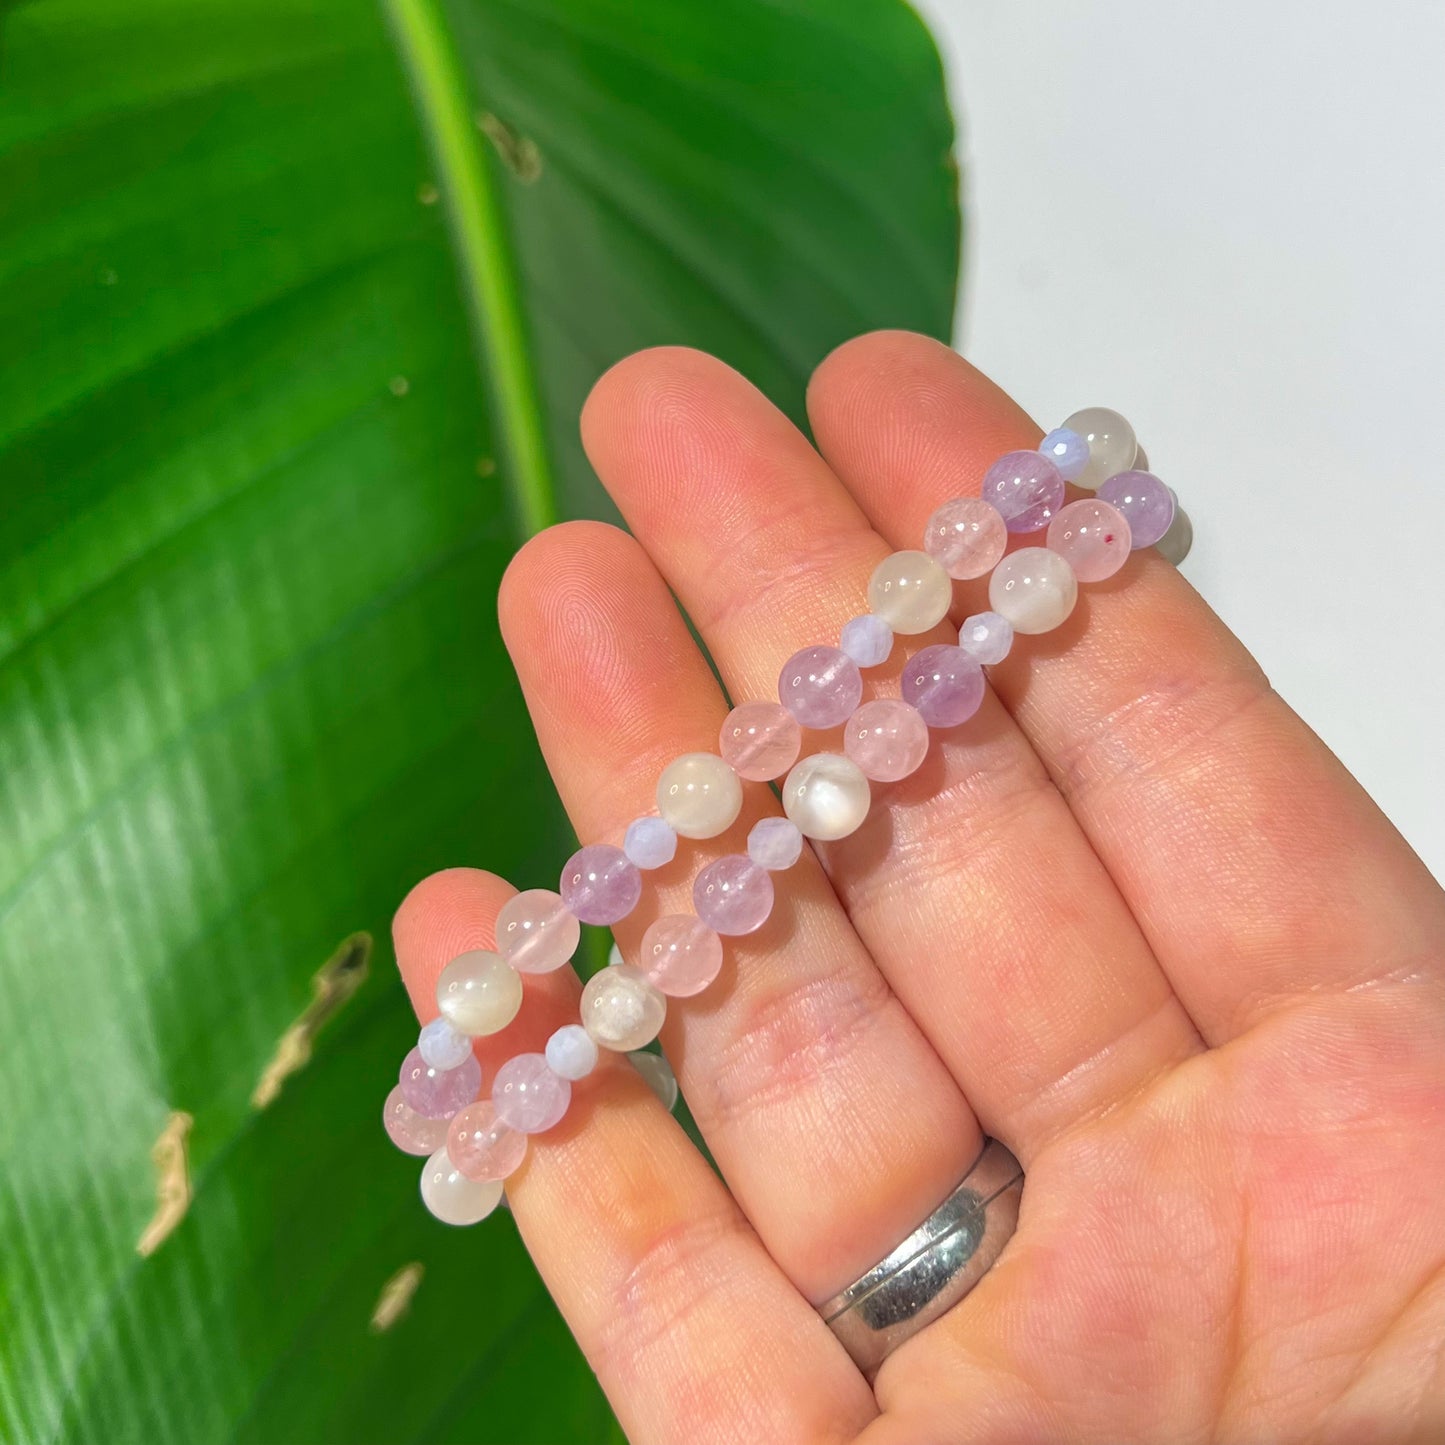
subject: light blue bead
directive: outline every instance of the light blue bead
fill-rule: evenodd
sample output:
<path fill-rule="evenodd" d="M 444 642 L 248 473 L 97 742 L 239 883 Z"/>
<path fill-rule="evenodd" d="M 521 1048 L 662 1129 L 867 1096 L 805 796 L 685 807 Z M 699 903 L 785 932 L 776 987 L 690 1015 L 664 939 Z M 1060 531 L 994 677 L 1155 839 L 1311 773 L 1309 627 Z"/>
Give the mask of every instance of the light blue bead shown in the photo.
<path fill-rule="evenodd" d="M 802 848 L 802 833 L 788 818 L 771 817 L 759 820 L 750 831 L 747 842 L 748 855 L 752 862 L 769 871 L 776 871 L 789 868 L 799 860 Z"/>
<path fill-rule="evenodd" d="M 640 869 L 655 869 L 671 862 L 676 853 L 678 842 L 677 833 L 661 817 L 645 816 L 636 819 L 628 826 L 624 839 L 623 850 L 628 860 Z"/>
<path fill-rule="evenodd" d="M 1065 481 L 1075 481 L 1089 461 L 1090 453 L 1088 442 L 1078 433 L 1066 427 L 1053 429 L 1044 439 L 1037 450 L 1052 461 Z"/>
<path fill-rule="evenodd" d="M 421 1028 L 418 1041 L 418 1049 L 425 1063 L 432 1068 L 443 1071 L 451 1070 L 463 1064 L 472 1054 L 472 1039 L 456 1030 L 446 1018 L 438 1017 Z"/>
<path fill-rule="evenodd" d="M 865 614 L 850 619 L 841 629 L 839 645 L 841 650 L 861 668 L 877 666 L 888 659 L 893 642 L 893 630 L 887 621 L 875 614 Z"/>
<path fill-rule="evenodd" d="M 545 1047 L 545 1057 L 548 1067 L 561 1078 L 574 1082 L 590 1074 L 598 1062 L 598 1047 L 581 1025 L 566 1025 L 557 1029 L 548 1040 Z"/>
<path fill-rule="evenodd" d="M 968 617 L 960 629 L 958 647 L 980 664 L 991 665 L 1002 661 L 1011 649 L 1015 630 L 1008 620 L 996 612 L 988 611 Z"/>

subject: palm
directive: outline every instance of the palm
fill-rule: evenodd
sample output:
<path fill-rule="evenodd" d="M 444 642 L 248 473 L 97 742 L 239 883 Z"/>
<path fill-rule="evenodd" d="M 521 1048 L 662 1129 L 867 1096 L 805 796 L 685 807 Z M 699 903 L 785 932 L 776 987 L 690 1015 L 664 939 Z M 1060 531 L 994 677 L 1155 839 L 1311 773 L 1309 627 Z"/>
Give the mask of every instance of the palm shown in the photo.
<path fill-rule="evenodd" d="M 737 945 L 711 992 L 672 1010 L 662 1038 L 728 1186 L 721 1185 L 627 1070 L 587 1091 L 508 1187 L 519 1228 L 636 1442 L 1059 1440 L 1426 1438 L 1445 1421 L 1445 1068 L 1445 901 L 1423 868 L 1176 573 L 1143 553 L 1050 636 L 1028 639 L 992 675 L 994 696 L 909 779 L 881 791 L 866 827 L 789 871 L 770 922 Z M 713 747 L 725 703 L 666 591 L 670 583 L 698 627 L 734 698 L 768 697 L 782 659 L 858 611 L 867 573 L 888 548 L 913 546 L 932 507 L 972 483 L 994 454 L 1037 439 L 1030 422 L 957 358 L 919 337 L 878 335 L 845 346 L 818 373 L 809 406 L 825 461 L 742 380 L 709 359 L 678 351 L 634 357 L 600 382 L 583 422 L 590 455 L 638 538 L 590 524 L 553 529 L 524 548 L 503 589 L 501 621 L 559 790 L 583 838 L 610 838 L 649 804 L 653 778 L 673 755 Z M 969 1297 L 863 1379 L 811 1308 L 883 1256 L 957 1182 L 984 1130 L 1006 1141 L 1028 1169 L 1020 1227 L 1003 1258 Z M 490 875 L 458 869 L 420 884 L 397 917 L 398 957 L 420 1007 L 450 955 L 492 942 L 492 919 L 510 889 Z M 575 1001 L 576 981 L 551 975 L 494 1047 L 503 1056 L 532 1045 Z M 681 909 L 704 846 L 659 872 L 651 914 Z M 963 584 L 955 620 L 981 606 L 977 584 Z M 644 911 L 619 936 L 626 952 L 651 916 Z M 745 820 L 776 806 L 758 789 Z"/>

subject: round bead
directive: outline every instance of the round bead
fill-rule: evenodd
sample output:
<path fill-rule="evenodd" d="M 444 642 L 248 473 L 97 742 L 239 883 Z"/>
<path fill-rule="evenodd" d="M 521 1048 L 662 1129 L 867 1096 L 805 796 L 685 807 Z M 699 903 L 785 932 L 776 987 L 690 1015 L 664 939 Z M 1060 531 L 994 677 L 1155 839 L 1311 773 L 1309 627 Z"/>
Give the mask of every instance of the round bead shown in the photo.
<path fill-rule="evenodd" d="M 1181 508 L 1177 508 L 1174 519 L 1169 529 L 1156 545 L 1159 555 L 1176 567 L 1186 558 L 1192 546 L 1193 536 L 1192 524 L 1186 512 Z"/>
<path fill-rule="evenodd" d="M 700 870 L 694 882 L 693 895 L 694 909 L 699 919 L 717 933 L 729 936 L 742 936 L 756 931 L 768 918 L 774 904 L 774 886 L 770 874 L 745 855 L 729 854 Z"/>
<path fill-rule="evenodd" d="M 925 550 L 942 565 L 951 578 L 965 580 L 982 576 L 991 570 L 1003 554 L 1007 541 L 1007 529 L 997 508 L 980 496 L 948 500 L 934 512 L 927 523 L 924 540 Z"/>
<path fill-rule="evenodd" d="M 438 978 L 436 996 L 439 1011 L 456 1030 L 474 1038 L 496 1033 L 512 1021 L 521 1006 L 523 991 L 520 976 L 498 953 L 479 950 L 463 954 L 447 964 Z"/>
<path fill-rule="evenodd" d="M 822 841 L 836 840 L 854 832 L 866 817 L 871 799 L 868 781 L 857 764 L 847 757 L 834 753 L 816 753 L 801 760 L 790 772 L 783 788 L 782 799 L 786 814 L 804 836 Z"/>
<path fill-rule="evenodd" d="M 624 960 L 620 947 L 615 940 L 611 944 L 608 951 L 607 962 L 608 966 L 617 966 L 622 964 Z"/>
<path fill-rule="evenodd" d="M 1107 408 L 1093 407 L 1074 412 L 1062 425 L 1083 437 L 1089 448 L 1089 460 L 1074 481 L 1081 489 L 1095 491 L 1106 479 L 1135 466 L 1137 443 L 1133 428 L 1119 413 Z"/>
<path fill-rule="evenodd" d="M 427 1065 L 416 1048 L 406 1055 L 399 1072 L 399 1088 L 404 1101 L 417 1113 L 432 1119 L 447 1119 L 477 1098 L 483 1074 L 479 1062 L 471 1055 L 454 1069 L 440 1070 Z"/>
<path fill-rule="evenodd" d="M 969 616 L 960 628 L 959 647 L 979 664 L 990 665 L 999 663 L 1007 656 L 1013 643 L 1014 629 L 1007 619 L 995 612 L 989 611 Z"/>
<path fill-rule="evenodd" d="M 1050 523 L 1046 536 L 1047 545 L 1068 562 L 1077 580 L 1085 582 L 1101 581 L 1115 574 L 1128 558 L 1131 544 L 1130 524 L 1120 512 L 1106 501 L 1093 496 L 1066 505 Z"/>
<path fill-rule="evenodd" d="M 527 1137 L 502 1123 L 491 1100 L 482 1100 L 465 1107 L 451 1120 L 446 1141 L 446 1153 L 457 1169 L 469 1179 L 479 1181 L 504 1179 L 514 1172 L 524 1159 L 527 1148 Z"/>
<path fill-rule="evenodd" d="M 1033 532 L 1045 527 L 1064 502 L 1065 490 L 1063 479 L 1054 463 L 1037 451 L 1018 450 L 1001 456 L 985 473 L 981 496 L 998 509 L 1010 534 Z"/>
<path fill-rule="evenodd" d="M 1071 614 L 1077 598 L 1077 584 L 1069 564 L 1057 553 L 1042 547 L 1022 548 L 1003 560 L 990 578 L 989 597 L 992 608 L 1007 619 L 1018 634 L 1038 634 L 1055 628 Z"/>
<path fill-rule="evenodd" d="M 984 692 L 984 677 L 979 663 L 960 647 L 940 644 L 923 649 L 909 660 L 902 675 L 901 692 L 904 700 L 915 708 L 929 727 L 942 728 L 957 726 L 974 715 L 981 703 Z"/>
<path fill-rule="evenodd" d="M 683 755 L 667 765 L 662 772 L 656 788 L 657 805 L 663 818 L 680 836 L 693 839 L 713 838 L 724 832 L 736 819 L 742 806 L 742 790 L 739 776 L 729 764 L 716 754 L 697 752 Z"/>
<path fill-rule="evenodd" d="M 870 780 L 886 782 L 897 781 L 913 773 L 923 762 L 929 746 L 928 727 L 919 712 L 906 702 L 891 697 L 864 703 L 851 717 L 844 733 L 844 752 Z"/>
<path fill-rule="evenodd" d="M 676 914 L 660 917 L 648 927 L 641 942 L 639 969 L 654 986 L 669 997 L 691 997 L 703 991 L 718 976 L 723 960 L 723 947 L 717 932 L 692 915 Z"/>
<path fill-rule="evenodd" d="M 1175 500 L 1169 488 L 1151 473 L 1129 469 L 1108 479 L 1099 487 L 1098 496 L 1114 507 L 1124 516 L 1130 527 L 1132 547 L 1136 549 L 1156 545 L 1168 530 L 1174 519 L 1176 508 Z"/>
<path fill-rule="evenodd" d="M 406 1102 L 399 1084 L 388 1093 L 383 1110 L 383 1121 L 386 1132 L 395 1146 L 407 1154 L 422 1156 L 431 1154 L 445 1142 L 448 1126 L 447 1120 L 440 1118 L 430 1118 L 417 1112 Z"/>
<path fill-rule="evenodd" d="M 1071 482 L 1077 479 L 1090 459 L 1089 444 L 1083 436 L 1067 427 L 1059 427 L 1050 432 L 1043 440 L 1037 450 L 1052 461 L 1065 481 Z"/>
<path fill-rule="evenodd" d="M 665 1019 L 667 997 L 638 971 L 626 965 L 600 971 L 588 980 L 582 994 L 579 1008 L 583 1026 L 596 1044 L 616 1052 L 627 1052 L 641 1048 L 656 1037 Z"/>
<path fill-rule="evenodd" d="M 887 660 L 893 644 L 893 629 L 883 617 L 869 613 L 851 618 L 840 630 L 839 647 L 861 668 L 877 666 Z M 796 760 L 796 751 L 788 764 Z"/>
<path fill-rule="evenodd" d="M 602 844 L 592 844 L 579 849 L 567 862 L 562 872 L 560 892 L 564 904 L 580 922 L 597 925 L 608 925 L 625 917 L 637 905 L 641 892 L 641 876 L 638 869 L 618 847 Z"/>
<path fill-rule="evenodd" d="M 595 1069 L 599 1055 L 597 1045 L 581 1025 L 572 1024 L 559 1027 L 549 1038 L 545 1047 L 545 1057 L 548 1065 L 560 1078 L 574 1082 L 586 1077 Z"/>
<path fill-rule="evenodd" d="M 522 1135 L 544 1132 L 558 1123 L 565 1114 L 571 1098 L 571 1083 L 548 1068 L 544 1054 L 524 1053 L 509 1060 L 500 1068 L 494 1080 L 491 1097 L 499 1122 Z"/>
<path fill-rule="evenodd" d="M 754 824 L 748 835 L 747 850 L 749 858 L 759 866 L 770 871 L 784 870 L 794 865 L 801 855 L 803 838 L 795 824 L 787 817 L 767 817 Z"/>
<path fill-rule="evenodd" d="M 438 1017 L 422 1027 L 419 1035 L 417 1049 L 426 1064 L 439 1070 L 453 1069 L 461 1065 L 472 1052 L 472 1039 L 453 1027 L 445 1017 Z"/>
<path fill-rule="evenodd" d="M 778 703 L 756 701 L 741 704 L 730 712 L 722 725 L 719 742 L 721 757 L 741 778 L 752 781 L 770 781 L 784 774 L 798 756 L 801 744 L 801 731 L 797 721 L 788 710 Z"/>
<path fill-rule="evenodd" d="M 644 1051 L 635 1051 L 628 1054 L 629 1059 L 667 1110 L 671 1111 L 676 1104 L 679 1092 L 676 1077 L 668 1061 L 661 1055 Z"/>
<path fill-rule="evenodd" d="M 497 951 L 520 973 L 546 973 L 563 966 L 573 955 L 580 940 L 579 921 L 565 906 L 557 893 L 544 889 L 530 889 L 517 893 L 502 906 L 496 922 Z"/>
<path fill-rule="evenodd" d="M 936 560 L 925 552 L 908 550 L 892 553 L 875 568 L 868 585 L 868 600 L 873 612 L 882 617 L 896 634 L 913 635 L 928 631 L 945 616 L 952 601 L 952 589 L 948 574 Z"/>
<path fill-rule="evenodd" d="M 493 1211 L 502 1199 L 503 1187 L 501 1180 L 476 1181 L 468 1178 L 456 1167 L 443 1146 L 428 1158 L 421 1175 L 421 1194 L 427 1210 L 441 1222 L 451 1225 L 464 1226 L 478 1223 Z"/>
<path fill-rule="evenodd" d="M 665 866 L 675 858 L 678 842 L 677 832 L 663 819 L 652 815 L 636 818 L 628 827 L 624 837 L 623 850 L 628 860 L 640 869 L 649 870 Z"/>
<path fill-rule="evenodd" d="M 839 648 L 817 645 L 800 650 L 787 661 L 779 677 L 779 696 L 783 705 L 802 727 L 825 729 L 841 725 L 856 709 L 862 697 L 862 680 L 858 665 Z"/>

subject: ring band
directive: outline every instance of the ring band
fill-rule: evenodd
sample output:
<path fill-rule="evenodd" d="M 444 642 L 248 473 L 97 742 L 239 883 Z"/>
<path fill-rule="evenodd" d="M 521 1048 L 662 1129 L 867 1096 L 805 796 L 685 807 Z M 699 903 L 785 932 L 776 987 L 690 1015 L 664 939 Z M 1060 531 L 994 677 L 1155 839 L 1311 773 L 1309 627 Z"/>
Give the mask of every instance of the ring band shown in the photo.
<path fill-rule="evenodd" d="M 991 1267 L 1016 1228 L 1024 1172 L 1012 1154 L 996 1140 L 987 1140 L 979 1156 L 945 1200 L 884 1259 L 817 1309 L 858 1366 L 870 1376 L 893 1350 L 964 1298 Z"/>

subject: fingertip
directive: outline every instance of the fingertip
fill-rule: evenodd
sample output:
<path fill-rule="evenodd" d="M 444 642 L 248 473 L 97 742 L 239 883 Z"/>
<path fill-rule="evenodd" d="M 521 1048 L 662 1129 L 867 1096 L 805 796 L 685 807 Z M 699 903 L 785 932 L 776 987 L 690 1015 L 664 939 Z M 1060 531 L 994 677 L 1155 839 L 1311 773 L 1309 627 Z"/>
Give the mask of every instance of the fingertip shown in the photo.
<path fill-rule="evenodd" d="M 428 875 L 410 889 L 393 918 L 393 941 L 399 969 L 419 1017 L 427 1020 L 437 1013 L 434 998 L 437 977 L 448 961 L 466 951 L 495 947 L 495 921 L 500 908 L 517 891 L 505 880 L 485 870 L 457 867 Z"/>

